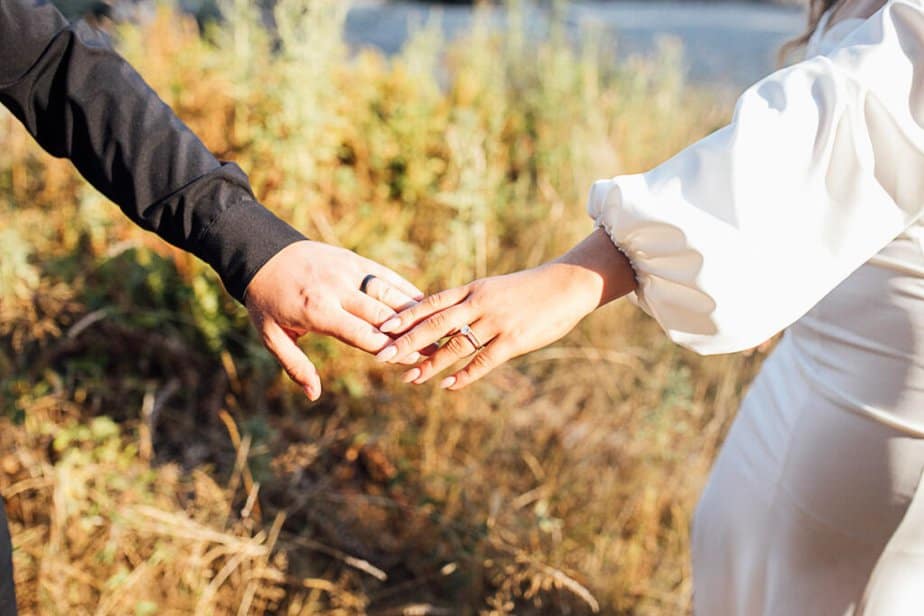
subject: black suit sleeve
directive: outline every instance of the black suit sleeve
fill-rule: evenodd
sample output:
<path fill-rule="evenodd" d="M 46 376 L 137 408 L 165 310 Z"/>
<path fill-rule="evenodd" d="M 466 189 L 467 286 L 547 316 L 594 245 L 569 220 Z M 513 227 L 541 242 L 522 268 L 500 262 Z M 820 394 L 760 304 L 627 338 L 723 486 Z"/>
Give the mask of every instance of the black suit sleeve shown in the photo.
<path fill-rule="evenodd" d="M 85 25 L 71 25 L 47 0 L 0 0 L 0 100 L 25 126 L 43 148 L 56 157 L 68 157 L 87 180 L 118 205 L 134 222 L 209 263 L 219 274 L 228 291 L 241 302 L 251 278 L 278 250 L 305 237 L 256 202 L 245 173 L 234 164 L 219 162 L 119 54 L 115 53 L 101 35 Z"/>

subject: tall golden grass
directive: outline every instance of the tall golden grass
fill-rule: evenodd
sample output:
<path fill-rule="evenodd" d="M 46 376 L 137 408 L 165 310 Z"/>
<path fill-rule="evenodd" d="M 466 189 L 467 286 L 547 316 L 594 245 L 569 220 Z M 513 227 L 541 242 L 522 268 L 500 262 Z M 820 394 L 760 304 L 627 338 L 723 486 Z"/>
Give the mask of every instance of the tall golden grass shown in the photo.
<path fill-rule="evenodd" d="M 651 321 L 623 302 L 597 312 L 561 343 L 507 365 L 460 395 L 402 385 L 393 373 L 360 353 L 316 337 L 304 346 L 321 367 L 328 393 L 315 405 L 305 400 L 260 347 L 242 309 L 229 300 L 208 268 L 140 231 L 73 174 L 68 164 L 43 155 L 11 117 L 0 118 L 0 398 L 0 488 L 11 518 L 20 606 L 24 614 L 679 614 L 689 610 L 688 531 L 692 506 L 758 357 L 698 358 L 670 344 Z M 245 0 L 228 3 L 226 22 L 201 36 L 194 23 L 165 8 L 148 24 L 118 31 L 118 47 L 215 152 L 247 169 L 262 202 L 315 238 L 339 244 L 395 267 L 430 291 L 552 258 L 591 229 L 582 206 L 592 180 L 653 165 L 717 126 L 727 111 L 682 80 L 680 49 L 668 44 L 656 61 L 613 58 L 591 28 L 576 46 L 552 17 L 546 37 L 529 41 L 514 3 L 506 32 L 497 35 L 483 20 L 462 40 L 448 45 L 433 25 L 423 25 L 402 53 L 390 59 L 368 50 L 353 56 L 342 39 L 344 8 L 337 0 L 281 0 L 275 14 L 279 34 L 271 37 Z"/>

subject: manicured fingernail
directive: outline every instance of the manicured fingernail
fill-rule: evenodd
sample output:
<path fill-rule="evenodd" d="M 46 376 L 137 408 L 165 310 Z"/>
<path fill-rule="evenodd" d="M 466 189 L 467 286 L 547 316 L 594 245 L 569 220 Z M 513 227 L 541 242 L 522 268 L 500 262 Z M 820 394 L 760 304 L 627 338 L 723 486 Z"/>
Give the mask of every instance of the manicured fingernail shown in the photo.
<path fill-rule="evenodd" d="M 422 357 L 419 353 L 415 351 L 405 357 L 402 361 L 408 364 L 415 364 L 420 361 Z"/>
<path fill-rule="evenodd" d="M 453 386 L 456 382 L 456 377 L 451 376 L 442 380 L 438 386 L 442 389 L 447 389 Z"/>
<path fill-rule="evenodd" d="M 303 390 L 306 396 L 312 401 L 316 401 L 319 396 L 315 392 L 313 388 L 309 386 L 304 386 Z"/>
<path fill-rule="evenodd" d="M 398 351 L 397 347 L 393 345 L 389 345 L 380 351 L 375 357 L 375 359 L 381 362 L 386 362 L 390 360 L 395 357 Z"/>
<path fill-rule="evenodd" d="M 379 330 L 385 333 L 390 333 L 398 330 L 401 324 L 401 319 L 397 317 L 392 317 L 380 326 Z"/>
<path fill-rule="evenodd" d="M 418 378 L 421 374 L 421 370 L 418 368 L 413 368 L 407 372 L 403 375 L 402 379 L 404 383 L 408 383 L 412 382 Z"/>

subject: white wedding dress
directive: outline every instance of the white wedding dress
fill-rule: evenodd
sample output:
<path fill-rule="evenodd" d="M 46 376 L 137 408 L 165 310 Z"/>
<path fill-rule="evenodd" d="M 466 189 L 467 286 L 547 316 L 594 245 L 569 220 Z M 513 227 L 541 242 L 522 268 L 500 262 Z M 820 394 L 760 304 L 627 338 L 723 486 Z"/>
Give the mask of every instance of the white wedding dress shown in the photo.
<path fill-rule="evenodd" d="M 696 512 L 693 535 L 694 605 L 697 615 L 921 616 L 924 610 L 924 254 L 924 1 L 892 0 L 870 18 L 841 21 L 827 29 L 827 16 L 810 42 L 806 60 L 763 79 L 741 97 L 732 123 L 647 173 L 596 182 L 588 210 L 631 261 L 639 278 L 638 303 L 679 343 L 707 355 L 749 348 L 788 328 L 747 395 L 720 454 Z"/>

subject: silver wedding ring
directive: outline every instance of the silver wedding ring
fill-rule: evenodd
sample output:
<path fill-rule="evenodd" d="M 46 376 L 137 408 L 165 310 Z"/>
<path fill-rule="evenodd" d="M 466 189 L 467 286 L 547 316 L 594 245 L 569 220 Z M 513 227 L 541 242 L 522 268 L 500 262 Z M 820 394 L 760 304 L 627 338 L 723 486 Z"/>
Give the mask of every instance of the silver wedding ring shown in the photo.
<path fill-rule="evenodd" d="M 484 346 L 480 341 L 471 328 L 469 324 L 464 324 L 459 330 L 459 334 L 463 335 L 468 341 L 472 344 L 476 351 L 481 350 Z"/>

